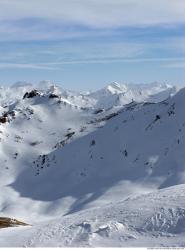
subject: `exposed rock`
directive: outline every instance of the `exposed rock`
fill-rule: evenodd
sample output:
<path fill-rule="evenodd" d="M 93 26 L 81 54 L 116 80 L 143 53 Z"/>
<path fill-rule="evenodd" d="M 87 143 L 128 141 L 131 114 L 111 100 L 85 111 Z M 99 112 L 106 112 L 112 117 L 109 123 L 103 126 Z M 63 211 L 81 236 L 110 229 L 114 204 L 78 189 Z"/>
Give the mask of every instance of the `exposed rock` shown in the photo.
<path fill-rule="evenodd" d="M 94 111 L 94 114 L 98 114 L 103 112 L 105 110 L 103 109 L 98 109 Z"/>
<path fill-rule="evenodd" d="M 1 123 L 5 123 L 8 122 L 12 117 L 14 120 L 15 116 L 15 111 L 7 111 L 9 112 L 4 112 L 2 116 L 0 117 L 0 121 Z"/>
<path fill-rule="evenodd" d="M 75 133 L 76 132 L 71 132 L 67 134 L 64 136 L 68 138 L 68 139 L 72 137 Z"/>
<path fill-rule="evenodd" d="M 1 117 L 0 118 L 0 123 L 6 123 L 8 121 L 7 117 L 3 117 L 5 116 Z"/>
<path fill-rule="evenodd" d="M 23 97 L 23 99 L 28 98 L 32 98 L 36 96 L 41 96 L 41 95 L 37 90 L 33 90 L 30 92 L 26 92 Z"/>
<path fill-rule="evenodd" d="M 18 220 L 6 217 L 0 217 L 0 228 L 14 227 L 21 226 L 26 226 L 29 225 L 25 223 Z"/>
<path fill-rule="evenodd" d="M 94 146 L 96 144 L 95 140 L 92 140 L 90 144 L 90 146 Z"/>
<path fill-rule="evenodd" d="M 49 98 L 59 98 L 59 96 L 55 94 L 53 94 L 53 93 L 49 95 Z"/>

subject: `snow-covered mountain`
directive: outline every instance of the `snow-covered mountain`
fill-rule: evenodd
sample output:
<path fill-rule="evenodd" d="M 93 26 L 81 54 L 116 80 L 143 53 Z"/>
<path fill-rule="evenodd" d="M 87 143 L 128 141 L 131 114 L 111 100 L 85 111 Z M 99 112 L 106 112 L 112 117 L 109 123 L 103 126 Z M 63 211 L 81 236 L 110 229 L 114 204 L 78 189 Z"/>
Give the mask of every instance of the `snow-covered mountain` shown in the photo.
<path fill-rule="evenodd" d="M 185 89 L 175 86 L 155 83 L 148 85 L 133 85 L 113 83 L 98 91 L 84 94 L 66 90 L 50 82 L 42 82 L 37 86 L 26 84 L 18 83 L 10 87 L 2 87 L 0 95 L 0 167 L 0 216 L 5 216 L 17 218 L 33 225 L 33 228 L 5 229 L 0 230 L 0 245 L 5 246 L 6 237 L 10 236 L 16 240 L 7 245 L 26 246 L 79 246 L 103 246 L 107 245 L 122 246 L 142 245 L 152 246 L 157 244 L 155 238 L 159 236 L 161 244 L 167 245 L 167 238 L 176 245 L 181 246 L 185 244 L 183 240 L 178 244 L 179 239 L 183 239 L 185 227 L 185 206 L 183 193 L 185 181 L 185 158 L 184 154 L 185 142 L 185 120 L 184 116 L 185 96 Z"/>
<path fill-rule="evenodd" d="M 36 89 L 44 93 L 54 93 L 60 96 L 65 99 L 69 102 L 73 104 L 81 107 L 92 108 L 102 108 L 106 109 L 111 108 L 115 106 L 121 106 L 129 103 L 132 101 L 140 102 L 144 101 L 149 102 L 158 102 L 163 100 L 176 93 L 181 87 L 168 84 L 160 83 L 142 84 L 124 84 L 112 83 L 101 89 L 97 91 L 93 92 L 80 93 L 73 91 L 63 89 L 61 86 L 57 85 L 53 82 L 49 81 L 43 81 L 36 85 L 25 82 L 18 82 L 9 87 L 0 87 L 1 90 L 0 95 L 0 106 L 5 105 L 15 101 L 20 100 L 26 91 L 30 91 Z"/>
<path fill-rule="evenodd" d="M 112 83 L 110 84 L 104 88 L 88 95 L 88 97 L 92 98 L 94 101 L 94 105 L 98 107 L 105 108 L 109 108 L 113 106 L 121 106 L 130 103 L 131 101 L 142 102 L 142 101 L 149 102 L 159 102 L 167 98 L 177 92 L 178 87 L 167 84 L 154 83 L 148 84 L 126 84 Z"/>

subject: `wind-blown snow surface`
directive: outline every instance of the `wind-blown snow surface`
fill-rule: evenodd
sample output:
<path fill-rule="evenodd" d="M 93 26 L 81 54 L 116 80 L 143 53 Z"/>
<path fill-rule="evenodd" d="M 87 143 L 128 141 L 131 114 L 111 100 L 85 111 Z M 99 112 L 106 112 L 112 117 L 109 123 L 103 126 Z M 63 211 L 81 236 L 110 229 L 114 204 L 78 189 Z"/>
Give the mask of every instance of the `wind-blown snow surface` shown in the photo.
<path fill-rule="evenodd" d="M 109 246 L 124 247 L 137 247 L 156 246 L 160 247 L 169 246 L 173 247 L 178 246 L 185 247 L 185 185 L 179 185 L 168 188 L 152 193 L 131 198 L 104 206 L 86 210 L 70 215 L 58 218 L 55 220 L 48 221 L 37 224 L 33 227 L 14 229 L 3 229 L 0 234 L 0 245 L 6 247 L 11 246 L 18 247 L 40 247 L 44 246 L 51 247 L 51 246 L 60 247 L 68 246 L 75 247 L 81 246 L 86 247 Z"/>
<path fill-rule="evenodd" d="M 48 82 L 42 82 L 32 98 L 27 98 L 26 92 L 32 91 L 34 87 L 30 84 L 23 84 L 19 83 L 11 87 L 1 89 L 0 103 L 1 107 L 0 140 L 1 151 L 0 156 L 0 186 L 1 190 L 0 201 L 0 208 L 1 216 L 14 217 L 34 225 L 30 228 L 6 229 L 0 231 L 0 246 L 7 246 L 5 237 L 11 237 L 13 241 L 9 241 L 8 246 L 109 246 L 152 246 L 161 244 L 168 245 L 184 246 L 185 213 L 184 200 L 184 185 L 178 185 L 185 183 L 185 157 L 184 153 L 185 143 L 185 119 L 184 115 L 185 95 L 185 88 L 176 93 L 179 88 L 164 84 L 138 85 L 122 85 L 115 83 L 109 85 L 105 88 L 94 93 L 80 94 L 64 90 Z"/>

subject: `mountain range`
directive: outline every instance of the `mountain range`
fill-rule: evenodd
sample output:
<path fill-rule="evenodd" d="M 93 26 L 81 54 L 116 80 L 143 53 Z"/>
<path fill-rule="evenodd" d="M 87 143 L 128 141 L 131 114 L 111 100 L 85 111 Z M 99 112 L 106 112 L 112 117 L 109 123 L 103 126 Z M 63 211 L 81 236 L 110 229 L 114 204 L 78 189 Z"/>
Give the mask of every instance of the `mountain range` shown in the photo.
<path fill-rule="evenodd" d="M 0 216 L 19 219 L 33 226 L 0 229 L 0 246 L 103 246 L 185 246 L 185 153 L 185 119 L 184 115 L 185 97 L 185 89 L 182 84 L 178 86 L 162 83 L 140 84 L 126 84 L 112 83 L 98 91 L 78 92 L 64 89 L 59 85 L 49 81 L 44 81 L 36 85 L 30 83 L 20 82 L 8 87 L 2 85 L 0 93 L 0 187 L 1 191 L 0 200 Z"/>

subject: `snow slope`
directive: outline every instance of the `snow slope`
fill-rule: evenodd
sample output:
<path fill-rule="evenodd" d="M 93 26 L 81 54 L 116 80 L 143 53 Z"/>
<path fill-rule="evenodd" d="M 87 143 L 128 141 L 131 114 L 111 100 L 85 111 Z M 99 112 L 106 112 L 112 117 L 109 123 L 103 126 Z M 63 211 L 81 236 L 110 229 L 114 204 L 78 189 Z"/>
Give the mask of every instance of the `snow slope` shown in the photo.
<path fill-rule="evenodd" d="M 146 207 L 143 199 L 150 203 L 154 196 L 159 200 L 161 208 L 165 210 L 164 217 L 169 215 L 169 209 L 176 204 L 176 208 L 172 213 L 176 214 L 181 213 L 184 206 L 180 198 L 183 192 L 179 191 L 185 181 L 184 155 L 185 131 L 184 107 L 185 103 L 185 89 L 181 89 L 176 95 L 178 88 L 162 84 L 142 85 L 132 86 L 126 85 L 112 84 L 97 92 L 85 94 L 80 94 L 65 90 L 48 82 L 42 82 L 33 93 L 34 86 L 19 83 L 11 87 L 2 89 L 0 101 L 1 108 L 0 125 L 0 186 L 1 190 L 0 203 L 0 215 L 17 218 L 33 225 L 31 229 L 8 229 L 0 231 L 0 245 L 5 246 L 6 238 L 10 234 L 15 241 L 9 242 L 11 246 L 19 245 L 34 246 L 44 246 L 48 244 L 55 246 L 90 245 L 94 246 L 136 244 L 142 245 L 152 237 L 151 244 L 158 244 L 147 225 L 144 236 L 140 230 L 134 229 L 139 222 L 138 228 L 142 228 L 144 217 L 138 222 L 132 219 L 132 212 L 130 216 L 130 226 L 126 227 L 120 219 L 118 210 L 126 206 L 134 212 L 135 203 L 139 204 L 137 213 L 146 214 L 146 208 L 149 216 L 155 212 L 155 206 Z M 114 203 L 116 222 L 112 217 L 107 229 L 92 240 L 90 235 L 94 235 L 94 230 L 99 230 L 107 220 L 106 213 L 112 209 L 110 202 Z M 167 192 L 166 204 L 171 197 L 167 187 L 171 187 L 177 195 L 177 200 L 171 205 L 167 206 L 160 197 L 162 191 L 156 190 L 165 188 L 163 192 Z M 80 215 L 82 225 L 87 218 L 91 221 L 91 212 L 99 215 L 96 222 L 98 226 L 91 230 L 94 225 L 75 226 Z M 184 239 L 178 231 L 170 242 L 177 244 L 178 239 Z M 129 234 L 131 230 L 135 238 L 139 233 L 139 240 L 131 241 Z M 101 234 L 109 235 L 111 229 L 114 233 L 104 238 Z M 55 229 L 59 233 L 54 236 L 50 237 Z M 165 231 L 164 244 L 169 232 Z M 122 237 L 122 229 L 128 237 Z M 41 231 L 40 238 L 36 238 L 39 230 Z M 162 213 L 160 209 L 157 204 L 156 211 Z M 185 244 L 181 240 L 179 245 Z M 51 230 L 47 231 L 48 224 Z M 71 239 L 67 237 L 68 231 Z M 88 237 L 86 241 L 84 234 Z M 182 217 L 182 227 L 184 222 Z M 65 227 L 60 228 L 65 223 Z M 162 230 L 158 228 L 158 233 Z M 20 231 L 22 236 L 18 236 Z"/>
<path fill-rule="evenodd" d="M 108 247 L 112 246 L 117 247 L 172 247 L 185 247 L 185 184 L 164 189 L 148 194 L 126 199 L 113 204 L 112 202 L 109 205 L 95 208 L 58 218 L 57 220 L 47 221 L 31 227 L 14 229 L 16 228 L 4 229 L 0 231 L 0 246 L 7 247 L 44 247 L 42 246 L 51 247 L 97 247 Z"/>

